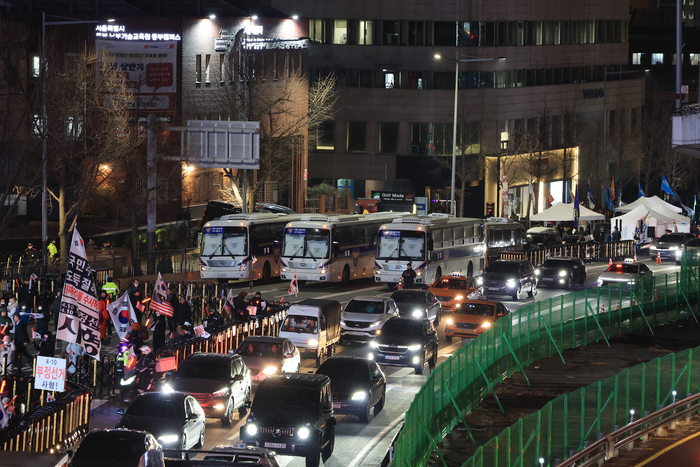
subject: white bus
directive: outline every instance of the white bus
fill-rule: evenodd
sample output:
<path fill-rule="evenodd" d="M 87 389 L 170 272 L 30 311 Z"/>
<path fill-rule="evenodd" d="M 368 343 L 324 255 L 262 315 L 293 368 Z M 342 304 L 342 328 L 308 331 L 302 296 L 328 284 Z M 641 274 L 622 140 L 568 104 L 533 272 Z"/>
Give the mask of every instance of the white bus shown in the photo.
<path fill-rule="evenodd" d="M 374 268 L 375 243 L 380 225 L 398 217 L 410 215 L 406 213 L 380 212 L 362 215 L 326 215 L 322 214 L 306 215 L 300 220 L 291 222 L 286 226 L 283 245 L 281 279 L 291 280 L 296 272 L 298 281 L 339 282 L 346 284 L 352 279 L 367 278 L 372 277 Z"/>
<path fill-rule="evenodd" d="M 397 285 L 402 274 L 410 262 L 416 273 L 415 285 L 431 285 L 436 278 L 458 272 L 463 275 L 471 276 L 485 267 L 486 253 L 482 235 L 482 220 L 469 218 L 456 218 L 442 214 L 433 214 L 426 216 L 408 217 L 397 219 L 381 226 L 377 247 L 375 266 L 375 282 L 386 283 L 391 289 Z"/>
<path fill-rule="evenodd" d="M 519 223 L 506 218 L 498 217 L 490 217 L 483 224 L 483 235 L 486 247 L 487 265 L 492 261 L 499 258 L 502 252 L 523 252 L 524 246 L 526 229 Z"/>
<path fill-rule="evenodd" d="M 287 223 L 302 218 L 299 214 L 254 213 L 226 215 L 206 223 L 203 228 L 200 255 L 200 274 L 203 279 L 216 279 L 223 283 L 234 279 L 261 280 L 266 283 L 271 277 L 279 277 L 283 231 Z"/>

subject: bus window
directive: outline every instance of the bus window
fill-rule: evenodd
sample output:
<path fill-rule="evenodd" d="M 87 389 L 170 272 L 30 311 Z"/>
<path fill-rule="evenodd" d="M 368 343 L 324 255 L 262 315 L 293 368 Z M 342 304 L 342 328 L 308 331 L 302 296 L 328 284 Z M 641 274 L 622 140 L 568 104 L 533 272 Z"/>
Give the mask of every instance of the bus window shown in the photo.
<path fill-rule="evenodd" d="M 458 242 L 458 244 L 463 244 L 465 236 L 464 235 L 464 228 L 462 227 L 456 227 L 454 228 L 453 229 L 453 238 L 455 242 Z"/>

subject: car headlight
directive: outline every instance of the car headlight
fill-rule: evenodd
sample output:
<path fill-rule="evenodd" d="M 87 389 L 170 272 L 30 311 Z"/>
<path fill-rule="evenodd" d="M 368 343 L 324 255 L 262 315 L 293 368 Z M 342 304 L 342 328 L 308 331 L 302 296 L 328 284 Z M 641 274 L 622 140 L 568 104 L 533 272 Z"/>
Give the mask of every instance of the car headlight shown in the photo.
<path fill-rule="evenodd" d="M 159 437 L 158 440 L 161 444 L 167 444 L 176 443 L 178 440 L 178 435 L 172 434 L 170 435 L 164 435 Z"/>
<path fill-rule="evenodd" d="M 245 429 L 247 434 L 251 436 L 257 435 L 258 429 L 256 425 L 251 423 L 251 424 L 246 425 L 246 427 Z"/>
<path fill-rule="evenodd" d="M 314 339 L 310 339 L 308 342 L 308 345 L 313 346 L 317 346 L 318 344 L 318 340 Z"/>
<path fill-rule="evenodd" d="M 422 276 L 422 271 L 418 270 L 417 272 L 416 270 L 416 275 L 418 276 Z"/>
<path fill-rule="evenodd" d="M 477 280 L 476 281 L 477 285 L 483 285 L 484 281 L 483 278 L 479 277 L 475 279 Z"/>
<path fill-rule="evenodd" d="M 263 374 L 270 375 L 274 374 L 277 370 L 277 367 L 273 366 L 269 366 L 271 367 L 266 367 L 262 372 Z"/>
<path fill-rule="evenodd" d="M 679 249 L 678 248 L 677 246 L 673 246 L 668 249 L 674 251 Z"/>
<path fill-rule="evenodd" d="M 241 263 L 239 270 L 246 270 L 248 266 L 248 263 L 243 263 L 242 265 Z"/>
<path fill-rule="evenodd" d="M 120 385 L 124 386 L 132 384 L 136 378 L 136 375 L 135 375 L 125 380 L 121 378 Z"/>
<path fill-rule="evenodd" d="M 656 250 L 657 249 L 656 246 L 650 246 L 650 250 Z"/>
<path fill-rule="evenodd" d="M 453 320 L 450 318 L 449 317 L 446 321 L 446 324 L 451 326 L 452 324 L 453 326 Z"/>
<path fill-rule="evenodd" d="M 351 399 L 354 400 L 364 400 L 366 397 L 367 396 L 365 392 L 363 391 L 359 391 L 361 392 L 356 392 L 353 394 L 352 395 Z"/>
<path fill-rule="evenodd" d="M 535 275 L 540 275 L 541 273 L 542 272 L 538 269 L 535 269 Z"/>
<path fill-rule="evenodd" d="M 368 359 L 372 360 L 374 359 L 374 355 L 371 353 L 369 353 L 367 357 Z"/>
<path fill-rule="evenodd" d="M 558 275 L 561 277 L 565 277 L 567 275 L 567 271 L 563 270 L 558 273 Z"/>
<path fill-rule="evenodd" d="M 373 341 L 369 343 L 370 347 L 374 348 L 378 348 L 379 344 L 377 342 Z"/>
<path fill-rule="evenodd" d="M 327 270 L 324 268 L 322 269 L 321 269 L 320 273 L 322 274 L 326 274 Z"/>
<path fill-rule="evenodd" d="M 167 393 L 171 393 L 175 392 L 171 385 L 170 385 L 166 383 L 162 387 L 162 392 Z"/>
<path fill-rule="evenodd" d="M 281 272 L 286 272 L 287 270 L 287 269 L 283 267 L 282 269 L 281 267 Z"/>
<path fill-rule="evenodd" d="M 411 351 L 416 351 L 421 349 L 423 347 L 419 344 L 415 344 L 408 347 L 408 350 Z"/>
<path fill-rule="evenodd" d="M 463 295 L 457 295 L 455 298 L 455 300 L 462 300 L 464 299 Z"/>
<path fill-rule="evenodd" d="M 371 323 L 369 327 L 373 327 L 376 326 L 381 325 L 382 321 L 383 320 L 378 320 L 376 321 L 372 323 Z"/>
<path fill-rule="evenodd" d="M 340 322 L 341 325 L 345 326 L 346 324 L 346 322 L 345 321 L 341 319 Z"/>
<path fill-rule="evenodd" d="M 217 404 L 212 407 L 216 410 L 223 410 L 227 407 L 223 404 Z"/>
<path fill-rule="evenodd" d="M 310 434 L 310 430 L 306 427 L 303 427 L 298 430 L 298 434 L 299 438 L 304 439 L 308 438 Z"/>
<path fill-rule="evenodd" d="M 484 322 L 481 326 L 481 327 L 486 328 L 490 327 L 493 324 L 490 322 Z"/>
<path fill-rule="evenodd" d="M 224 396 L 228 394 L 228 387 L 225 387 L 213 393 L 213 396 L 218 397 Z"/>
<path fill-rule="evenodd" d="M 412 316 L 415 318 L 419 318 L 423 316 L 424 314 L 424 312 L 420 310 L 415 310 L 414 312 L 413 310 Z"/>
<path fill-rule="evenodd" d="M 676 257 L 679 258 L 682 256 L 682 250 L 677 250 L 676 253 Z"/>
<path fill-rule="evenodd" d="M 515 286 L 516 285 L 516 281 L 513 279 L 508 279 L 506 282 L 507 287 L 511 288 Z"/>

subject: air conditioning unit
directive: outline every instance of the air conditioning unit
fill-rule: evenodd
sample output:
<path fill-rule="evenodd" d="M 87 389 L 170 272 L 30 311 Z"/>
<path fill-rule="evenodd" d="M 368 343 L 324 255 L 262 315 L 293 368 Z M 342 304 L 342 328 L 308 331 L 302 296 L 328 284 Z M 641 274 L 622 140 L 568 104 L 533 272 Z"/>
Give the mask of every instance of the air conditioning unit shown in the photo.
<path fill-rule="evenodd" d="M 418 156 L 420 151 L 419 149 L 420 149 L 419 145 L 411 145 L 410 154 L 413 156 Z"/>

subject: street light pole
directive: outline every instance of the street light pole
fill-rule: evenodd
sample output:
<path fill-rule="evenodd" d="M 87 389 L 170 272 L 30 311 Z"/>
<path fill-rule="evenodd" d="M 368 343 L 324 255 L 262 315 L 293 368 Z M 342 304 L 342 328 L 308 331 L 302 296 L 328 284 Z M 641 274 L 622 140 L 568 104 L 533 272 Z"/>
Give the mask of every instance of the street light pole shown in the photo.
<path fill-rule="evenodd" d="M 450 204 L 450 211 L 453 216 L 456 216 L 455 194 L 456 172 L 456 154 L 457 132 L 458 90 L 459 78 L 459 62 L 476 62 L 483 61 L 506 60 L 506 57 L 484 58 L 471 57 L 466 59 L 459 59 L 459 53 L 457 52 L 454 60 L 455 62 L 455 87 L 454 106 L 453 129 L 452 154 L 451 175 Z M 437 59 L 442 59 L 441 55 L 437 54 L 433 56 Z"/>

